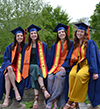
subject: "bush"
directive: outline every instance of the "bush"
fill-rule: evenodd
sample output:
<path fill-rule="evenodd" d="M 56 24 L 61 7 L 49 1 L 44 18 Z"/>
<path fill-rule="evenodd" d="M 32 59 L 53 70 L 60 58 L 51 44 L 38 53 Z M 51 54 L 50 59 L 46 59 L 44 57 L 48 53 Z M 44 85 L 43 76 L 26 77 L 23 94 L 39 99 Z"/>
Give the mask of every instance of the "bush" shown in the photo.
<path fill-rule="evenodd" d="M 3 61 L 3 55 L 1 55 L 0 58 L 0 67 L 2 65 Z"/>

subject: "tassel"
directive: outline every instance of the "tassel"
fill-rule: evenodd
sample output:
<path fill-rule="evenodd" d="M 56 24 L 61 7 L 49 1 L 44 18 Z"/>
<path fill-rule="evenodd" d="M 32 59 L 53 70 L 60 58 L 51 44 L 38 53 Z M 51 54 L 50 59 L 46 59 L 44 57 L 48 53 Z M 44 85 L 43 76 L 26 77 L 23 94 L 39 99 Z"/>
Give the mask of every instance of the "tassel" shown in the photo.
<path fill-rule="evenodd" d="M 25 36 L 25 29 L 24 32 L 24 43 L 26 41 Z"/>
<path fill-rule="evenodd" d="M 28 27 L 26 31 L 27 33 L 27 42 L 28 40 Z"/>
<path fill-rule="evenodd" d="M 68 38 L 70 35 L 70 26 L 68 26 Z"/>
<path fill-rule="evenodd" d="M 89 27 L 88 25 L 88 39 L 90 39 Z"/>

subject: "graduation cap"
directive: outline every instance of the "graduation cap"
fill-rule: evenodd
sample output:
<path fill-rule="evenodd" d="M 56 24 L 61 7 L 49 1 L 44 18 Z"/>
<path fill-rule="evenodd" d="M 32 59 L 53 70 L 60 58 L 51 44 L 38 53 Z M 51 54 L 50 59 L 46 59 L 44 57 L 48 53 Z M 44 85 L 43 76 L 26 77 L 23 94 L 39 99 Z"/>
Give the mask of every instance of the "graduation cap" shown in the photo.
<path fill-rule="evenodd" d="M 37 31 L 41 30 L 41 28 L 33 24 L 31 25 L 27 28 L 29 33 L 32 31 L 34 31 L 39 32 Z"/>
<path fill-rule="evenodd" d="M 75 24 L 78 28 L 79 29 L 87 31 L 88 28 L 88 39 L 90 39 L 89 28 L 91 29 L 91 27 L 82 22 L 83 23 L 77 23 Z"/>
<path fill-rule="evenodd" d="M 70 36 L 70 26 L 65 25 L 60 23 L 58 23 L 58 24 L 53 31 L 54 32 L 58 32 L 58 31 L 63 29 L 63 30 L 67 31 L 68 28 L 68 36 Z"/>
<path fill-rule="evenodd" d="M 15 29 L 11 31 L 15 36 L 17 33 L 22 33 L 24 36 L 24 31 L 20 26 Z"/>

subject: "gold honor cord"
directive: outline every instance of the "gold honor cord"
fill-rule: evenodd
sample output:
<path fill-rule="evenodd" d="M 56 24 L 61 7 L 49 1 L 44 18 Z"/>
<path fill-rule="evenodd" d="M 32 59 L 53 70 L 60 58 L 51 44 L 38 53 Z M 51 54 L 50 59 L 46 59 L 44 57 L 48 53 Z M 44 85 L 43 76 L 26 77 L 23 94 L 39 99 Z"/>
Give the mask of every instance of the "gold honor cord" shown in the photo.
<path fill-rule="evenodd" d="M 38 41 L 38 49 L 39 57 L 40 67 L 42 71 L 43 77 L 46 78 L 47 74 L 47 69 L 46 62 L 44 54 L 43 46 L 42 42 Z"/>
<path fill-rule="evenodd" d="M 48 73 L 49 74 L 53 73 L 57 68 L 60 60 L 61 52 L 62 44 L 60 40 L 56 45 L 56 50 L 54 60 L 53 66 L 52 67 Z"/>
<path fill-rule="evenodd" d="M 80 46 L 80 52 L 79 53 L 80 57 L 79 55 L 79 59 L 78 63 L 82 62 L 86 57 L 86 50 L 84 50 L 84 43 L 81 48 Z"/>
<path fill-rule="evenodd" d="M 16 76 L 16 80 L 19 84 L 22 79 L 20 71 L 21 67 L 21 60 L 22 54 L 20 52 L 18 55 L 18 59 L 17 62 L 18 60 L 17 65 L 17 69 Z"/>

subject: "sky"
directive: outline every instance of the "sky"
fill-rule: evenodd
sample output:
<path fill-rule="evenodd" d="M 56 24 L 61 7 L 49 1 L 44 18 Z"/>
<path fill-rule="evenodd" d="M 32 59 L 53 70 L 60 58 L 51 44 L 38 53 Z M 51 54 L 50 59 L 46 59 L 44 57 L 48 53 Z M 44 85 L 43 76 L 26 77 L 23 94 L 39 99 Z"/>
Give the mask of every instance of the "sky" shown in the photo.
<path fill-rule="evenodd" d="M 100 0 L 82 0 L 84 1 L 80 0 L 44 0 L 45 3 L 49 3 L 52 7 L 53 5 L 53 8 L 57 8 L 55 7 L 59 6 L 63 7 L 61 9 L 66 11 L 67 14 L 68 12 L 69 18 L 71 18 L 73 19 L 69 22 L 76 22 L 77 20 L 78 19 L 86 17 L 86 18 L 90 18 L 91 15 L 93 15 L 94 11 L 96 8 L 96 3 L 97 5 L 100 1 Z"/>

